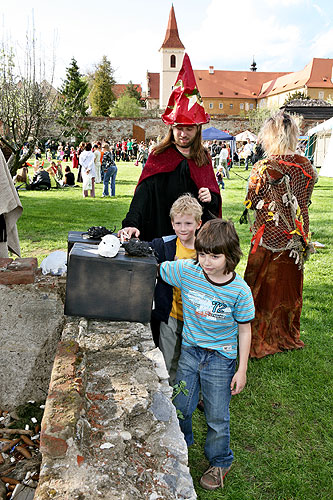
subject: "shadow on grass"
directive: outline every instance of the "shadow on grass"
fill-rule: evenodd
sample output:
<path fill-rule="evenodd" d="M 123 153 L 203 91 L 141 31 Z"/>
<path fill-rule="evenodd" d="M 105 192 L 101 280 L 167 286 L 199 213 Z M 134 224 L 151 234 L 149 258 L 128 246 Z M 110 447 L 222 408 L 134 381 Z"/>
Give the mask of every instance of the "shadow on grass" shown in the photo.
<path fill-rule="evenodd" d="M 116 181 L 116 188 L 117 186 L 118 185 L 129 185 L 136 186 L 137 184 L 137 183 L 130 180 L 118 180 L 120 181 Z"/>

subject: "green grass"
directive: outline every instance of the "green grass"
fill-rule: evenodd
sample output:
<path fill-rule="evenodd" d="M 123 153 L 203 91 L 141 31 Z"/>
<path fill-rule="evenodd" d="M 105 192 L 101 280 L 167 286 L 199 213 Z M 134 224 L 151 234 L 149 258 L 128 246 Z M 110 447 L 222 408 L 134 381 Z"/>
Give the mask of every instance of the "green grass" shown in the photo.
<path fill-rule="evenodd" d="M 327 247 L 318 250 L 305 265 L 304 298 L 301 327 L 301 337 L 306 344 L 305 349 L 280 354 L 249 362 L 248 383 L 244 391 L 232 399 L 231 410 L 231 444 L 235 457 L 232 469 L 226 479 L 224 491 L 207 492 L 199 486 L 200 476 L 208 465 L 203 453 L 206 428 L 204 415 L 196 411 L 194 417 L 195 444 L 189 449 L 190 468 L 199 500 L 328 500 L 333 498 L 332 469 L 333 444 L 332 431 L 332 288 L 333 262 L 331 249 L 332 241 L 332 209 L 331 194 L 333 186 L 333 179 L 320 178 L 315 187 L 310 212 L 310 224 L 314 240 L 324 243 Z M 97 185 L 97 199 L 83 199 L 81 188 L 70 188 L 45 192 L 19 192 L 25 210 L 18 224 L 23 256 L 38 256 L 40 262 L 51 250 L 67 248 L 67 234 L 69 230 L 85 230 L 92 225 L 103 225 L 109 228 L 119 227 L 129 205 L 141 169 L 130 163 L 119 163 L 115 198 L 101 198 L 102 184 Z M 246 182 L 234 174 L 245 176 L 244 168 L 233 167 L 230 181 L 226 180 L 226 188 L 223 192 L 223 216 L 233 220 L 240 237 L 243 256 L 237 270 L 242 275 L 245 268 L 250 238 L 249 227 L 238 222 L 243 209 Z"/>

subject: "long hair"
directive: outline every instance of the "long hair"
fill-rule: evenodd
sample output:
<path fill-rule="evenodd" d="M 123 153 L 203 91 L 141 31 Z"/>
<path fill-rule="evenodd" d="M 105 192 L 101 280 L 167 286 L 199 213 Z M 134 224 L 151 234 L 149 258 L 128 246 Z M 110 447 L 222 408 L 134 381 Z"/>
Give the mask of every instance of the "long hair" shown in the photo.
<path fill-rule="evenodd" d="M 190 158 L 194 160 L 196 164 L 200 167 L 209 163 L 209 154 L 207 150 L 203 147 L 201 134 L 202 130 L 202 126 L 197 124 L 197 133 L 192 144 L 190 148 Z M 170 146 L 175 143 L 174 138 L 173 132 L 173 128 L 171 126 L 167 134 L 158 145 L 153 148 L 152 152 L 155 156 L 165 151 Z"/>
<path fill-rule="evenodd" d="M 271 117 L 266 120 L 259 134 L 258 139 L 262 144 L 266 153 L 272 155 L 286 154 L 290 150 L 294 152 L 296 149 L 299 132 L 296 122 L 290 115 L 282 111 L 279 111 Z"/>

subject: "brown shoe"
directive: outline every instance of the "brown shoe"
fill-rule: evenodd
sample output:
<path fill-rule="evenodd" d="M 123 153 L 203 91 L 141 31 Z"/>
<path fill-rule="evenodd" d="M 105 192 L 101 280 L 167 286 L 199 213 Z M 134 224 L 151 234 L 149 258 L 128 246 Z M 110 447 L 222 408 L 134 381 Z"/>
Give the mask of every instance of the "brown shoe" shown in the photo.
<path fill-rule="evenodd" d="M 231 466 L 227 467 L 227 468 L 212 466 L 204 473 L 200 480 L 200 484 L 204 489 L 209 490 L 214 490 L 220 487 L 223 488 L 223 481 L 225 477 L 230 470 Z"/>

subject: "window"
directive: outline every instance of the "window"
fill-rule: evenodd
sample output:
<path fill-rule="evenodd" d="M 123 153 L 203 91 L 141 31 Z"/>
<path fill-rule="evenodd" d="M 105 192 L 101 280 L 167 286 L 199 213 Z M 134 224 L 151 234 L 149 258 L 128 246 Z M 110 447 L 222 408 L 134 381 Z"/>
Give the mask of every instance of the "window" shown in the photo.
<path fill-rule="evenodd" d="M 223 109 L 223 103 L 219 103 L 219 109 Z"/>
<path fill-rule="evenodd" d="M 229 107 L 231 108 L 229 109 L 233 109 L 233 103 L 230 103 Z"/>
<path fill-rule="evenodd" d="M 175 55 L 171 55 L 170 58 L 170 66 L 171 68 L 175 68 L 176 66 L 176 57 Z"/>
<path fill-rule="evenodd" d="M 240 109 L 243 110 L 244 108 L 244 103 L 240 103 Z"/>
<path fill-rule="evenodd" d="M 213 103 L 209 103 L 209 109 L 213 109 Z"/>
<path fill-rule="evenodd" d="M 250 110 L 253 110 L 254 106 L 254 104 L 252 103 L 250 103 Z"/>
<path fill-rule="evenodd" d="M 318 96 L 319 99 L 324 99 L 324 91 L 319 91 Z"/>

